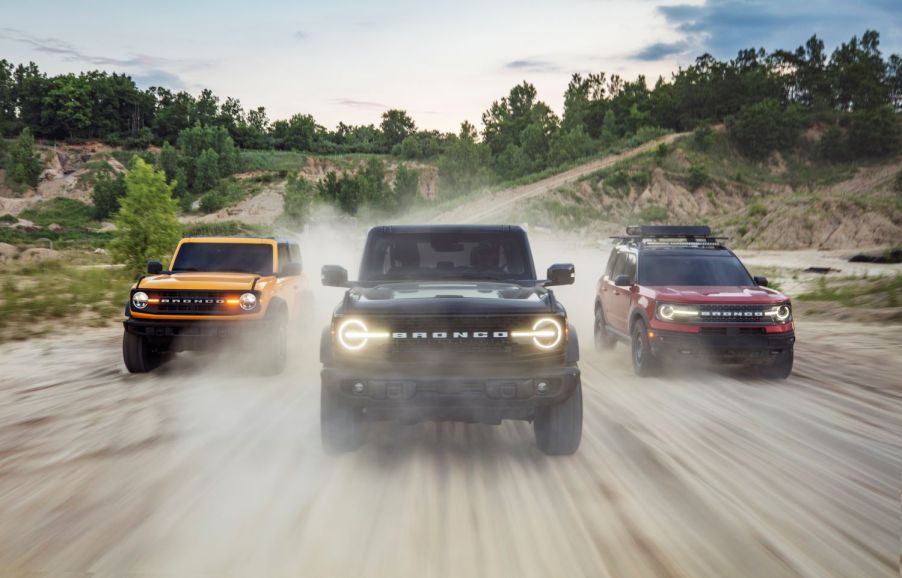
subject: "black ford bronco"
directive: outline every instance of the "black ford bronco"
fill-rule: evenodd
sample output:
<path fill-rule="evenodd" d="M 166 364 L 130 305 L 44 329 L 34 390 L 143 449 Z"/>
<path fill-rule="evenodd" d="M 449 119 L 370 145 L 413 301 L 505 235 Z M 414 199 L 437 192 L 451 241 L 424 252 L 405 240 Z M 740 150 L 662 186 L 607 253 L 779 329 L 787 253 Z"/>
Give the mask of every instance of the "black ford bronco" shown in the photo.
<path fill-rule="evenodd" d="M 369 231 L 358 280 L 349 282 L 346 269 L 332 265 L 322 267 L 323 285 L 348 288 L 321 340 L 321 423 L 324 448 L 332 453 L 355 449 L 362 442 L 365 420 L 452 421 L 498 424 L 504 419 L 532 420 L 538 447 L 547 454 L 573 454 L 581 443 L 582 403 L 577 337 L 564 309 L 548 286 L 574 283 L 574 267 L 569 264 L 551 265 L 544 280 L 537 280 L 526 231 L 516 226 L 380 226 Z"/>

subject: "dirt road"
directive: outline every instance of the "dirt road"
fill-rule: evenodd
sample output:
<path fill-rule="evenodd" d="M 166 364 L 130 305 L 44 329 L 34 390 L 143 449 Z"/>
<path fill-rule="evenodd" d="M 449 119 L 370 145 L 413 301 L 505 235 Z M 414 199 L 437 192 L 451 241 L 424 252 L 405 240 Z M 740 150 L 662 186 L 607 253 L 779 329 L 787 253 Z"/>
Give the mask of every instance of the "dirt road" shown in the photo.
<path fill-rule="evenodd" d="M 529 424 L 508 422 L 499 427 L 457 424 L 373 425 L 366 445 L 360 451 L 331 459 L 320 449 L 318 367 L 313 340 L 299 338 L 289 371 L 277 378 L 262 379 L 242 370 L 242 360 L 222 355 L 182 355 L 156 375 L 127 376 L 120 362 L 118 329 L 98 330 L 0 346 L 0 576 L 359 576 L 714 576 L 899 576 L 902 439 L 902 328 L 800 321 L 796 372 L 787 382 L 760 381 L 739 373 L 684 370 L 667 377 L 638 380 L 629 369 L 625 349 L 599 355 L 590 348 L 591 286 L 604 258 L 596 251 L 534 237 L 539 268 L 570 257 L 576 262 L 579 284 L 558 290 L 582 336 L 585 418 L 583 445 L 573 457 L 549 458 L 537 451 Z M 325 321 L 340 292 L 320 289 L 318 327 Z M 353 267 L 352 255 L 327 257 Z M 307 269 L 317 271 L 321 257 L 313 254 Z"/>

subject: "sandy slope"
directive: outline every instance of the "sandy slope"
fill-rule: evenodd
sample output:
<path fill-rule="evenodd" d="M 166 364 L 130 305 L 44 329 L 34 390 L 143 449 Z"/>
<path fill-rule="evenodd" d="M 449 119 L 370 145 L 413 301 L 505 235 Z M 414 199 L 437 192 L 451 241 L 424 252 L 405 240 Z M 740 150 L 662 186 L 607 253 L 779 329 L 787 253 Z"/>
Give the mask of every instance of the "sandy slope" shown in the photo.
<path fill-rule="evenodd" d="M 800 321 L 797 371 L 788 382 L 760 381 L 738 373 L 682 370 L 667 378 L 637 379 L 630 372 L 624 347 L 604 355 L 592 352 L 590 336 L 591 287 L 602 260 L 597 250 L 536 237 L 538 267 L 567 256 L 578 264 L 579 284 L 558 291 L 582 335 L 586 425 L 581 450 L 572 457 L 548 458 L 536 450 L 528 423 L 507 423 L 499 427 L 457 424 L 373 425 L 368 443 L 356 453 L 329 459 L 320 450 L 318 367 L 314 339 L 298 337 L 290 369 L 277 379 L 261 379 L 243 370 L 244 360 L 227 356 L 182 355 L 156 375 L 128 376 L 121 367 L 117 329 L 0 346 L 0 574 L 84 572 L 96 576 L 713 576 L 898 576 L 902 441 L 901 328 Z M 353 250 L 308 255 L 310 271 L 326 260 L 353 265 Z M 317 328 L 325 321 L 340 292 L 319 288 Z M 337 240 L 319 234 L 320 247 L 341 247 Z"/>

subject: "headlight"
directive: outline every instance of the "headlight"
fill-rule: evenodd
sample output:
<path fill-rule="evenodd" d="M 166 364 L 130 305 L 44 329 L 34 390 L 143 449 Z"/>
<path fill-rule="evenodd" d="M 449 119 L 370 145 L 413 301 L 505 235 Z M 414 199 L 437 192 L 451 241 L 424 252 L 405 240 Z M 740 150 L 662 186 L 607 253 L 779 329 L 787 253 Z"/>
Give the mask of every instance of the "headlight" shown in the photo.
<path fill-rule="evenodd" d="M 666 321 L 688 321 L 699 316 L 699 310 L 697 306 L 691 306 L 675 304 L 663 303 L 657 306 L 656 313 L 658 319 Z"/>
<path fill-rule="evenodd" d="M 337 339 L 340 345 L 345 349 L 349 351 L 357 351 L 364 348 L 370 339 L 383 338 L 389 338 L 389 332 L 370 331 L 364 322 L 358 319 L 345 319 L 339 326 L 336 332 Z"/>
<path fill-rule="evenodd" d="M 791 318 L 791 306 L 787 303 L 772 307 L 764 312 L 765 316 L 770 318 L 780 323 L 788 322 Z"/>
<path fill-rule="evenodd" d="M 563 329 L 560 321 L 554 318 L 541 318 L 533 326 L 531 331 L 515 331 L 511 333 L 511 337 L 529 337 L 537 347 L 548 350 L 557 347 L 561 342 L 563 338 Z"/>
<path fill-rule="evenodd" d="M 257 303 L 257 298 L 255 294 L 251 293 L 245 293 L 240 296 L 239 300 L 239 304 L 242 309 L 246 311 L 251 311 L 256 307 Z"/>
<path fill-rule="evenodd" d="M 146 308 L 148 304 L 149 297 L 146 293 L 142 291 L 137 291 L 132 296 L 132 304 L 134 308 L 142 310 Z"/>

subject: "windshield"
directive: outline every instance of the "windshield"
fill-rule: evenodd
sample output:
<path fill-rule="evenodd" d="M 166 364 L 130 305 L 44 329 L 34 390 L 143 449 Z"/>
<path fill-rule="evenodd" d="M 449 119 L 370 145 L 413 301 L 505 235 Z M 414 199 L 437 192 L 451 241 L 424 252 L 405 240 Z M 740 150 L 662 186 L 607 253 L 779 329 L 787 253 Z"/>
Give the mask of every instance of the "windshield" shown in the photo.
<path fill-rule="evenodd" d="M 515 232 L 427 232 L 423 233 L 393 233 L 371 236 L 365 251 L 360 277 L 362 281 L 447 280 L 499 280 L 514 281 L 535 279 L 535 274 L 525 235 Z"/>
<path fill-rule="evenodd" d="M 232 272 L 265 275 L 271 274 L 273 270 L 273 245 L 266 244 L 219 243 L 184 243 L 177 254 L 171 272 Z"/>
<path fill-rule="evenodd" d="M 663 286 L 667 285 L 686 286 L 750 286 L 755 284 L 739 260 L 734 255 L 713 255 L 709 254 L 689 255 L 659 255 L 643 254 L 639 260 L 639 283 L 648 286 Z"/>

